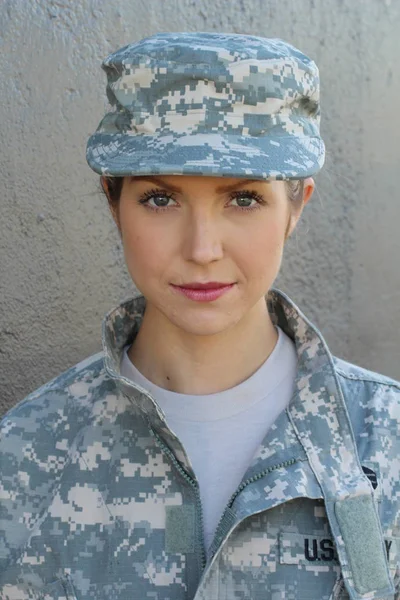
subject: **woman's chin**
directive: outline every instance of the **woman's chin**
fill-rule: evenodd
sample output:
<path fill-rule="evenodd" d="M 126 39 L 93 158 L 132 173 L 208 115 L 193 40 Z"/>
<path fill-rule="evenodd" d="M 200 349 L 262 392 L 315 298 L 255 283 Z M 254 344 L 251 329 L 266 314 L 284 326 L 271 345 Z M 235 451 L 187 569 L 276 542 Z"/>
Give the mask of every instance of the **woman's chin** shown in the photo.
<path fill-rule="evenodd" d="M 173 324 L 187 334 L 203 336 L 210 336 L 219 334 L 229 329 L 235 325 L 240 318 L 235 319 L 231 313 L 225 313 L 219 310 L 210 315 L 210 311 L 208 314 L 200 314 L 204 311 L 196 310 L 198 311 L 182 311 L 178 314 L 176 314 L 170 319 Z"/>

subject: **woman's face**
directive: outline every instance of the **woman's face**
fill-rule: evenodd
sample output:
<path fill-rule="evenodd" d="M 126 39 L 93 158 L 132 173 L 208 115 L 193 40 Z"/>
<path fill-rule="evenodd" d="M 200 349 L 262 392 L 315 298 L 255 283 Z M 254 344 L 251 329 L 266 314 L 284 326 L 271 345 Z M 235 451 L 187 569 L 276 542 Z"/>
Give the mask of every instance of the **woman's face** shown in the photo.
<path fill-rule="evenodd" d="M 291 234 L 302 210 L 295 215 L 288 199 L 285 184 L 281 181 L 252 181 L 244 179 L 201 176 L 169 175 L 124 178 L 118 213 L 114 215 L 121 233 L 127 267 L 134 282 L 146 298 L 149 306 L 176 327 L 192 334 L 213 335 L 235 326 L 260 302 L 265 304 L 264 296 L 272 285 L 280 269 L 286 233 Z M 310 177 L 305 183 L 305 202 L 312 195 L 314 183 Z M 211 283 L 214 289 L 207 291 L 186 288 Z"/>

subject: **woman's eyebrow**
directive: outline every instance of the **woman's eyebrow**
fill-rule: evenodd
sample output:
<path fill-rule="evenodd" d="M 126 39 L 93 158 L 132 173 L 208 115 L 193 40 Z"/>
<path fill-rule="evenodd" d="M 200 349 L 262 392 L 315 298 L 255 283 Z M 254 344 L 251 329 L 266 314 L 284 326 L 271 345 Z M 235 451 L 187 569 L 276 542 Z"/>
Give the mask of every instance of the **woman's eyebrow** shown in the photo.
<path fill-rule="evenodd" d="M 153 182 L 165 188 L 175 192 L 182 192 L 181 188 L 172 185 L 167 183 L 160 178 L 155 176 L 132 176 L 130 181 L 146 181 Z M 267 180 L 242 178 L 240 181 L 232 185 L 222 186 L 216 188 L 217 193 L 222 193 L 227 192 L 251 183 L 265 181 L 266 183 L 270 183 Z"/>
<path fill-rule="evenodd" d="M 252 179 L 242 178 L 238 183 L 231 185 L 225 186 L 221 186 L 217 188 L 216 189 L 217 192 L 225 192 L 233 190 L 239 187 L 242 187 L 249 184 L 254 183 L 259 183 L 266 180 L 256 179 Z"/>

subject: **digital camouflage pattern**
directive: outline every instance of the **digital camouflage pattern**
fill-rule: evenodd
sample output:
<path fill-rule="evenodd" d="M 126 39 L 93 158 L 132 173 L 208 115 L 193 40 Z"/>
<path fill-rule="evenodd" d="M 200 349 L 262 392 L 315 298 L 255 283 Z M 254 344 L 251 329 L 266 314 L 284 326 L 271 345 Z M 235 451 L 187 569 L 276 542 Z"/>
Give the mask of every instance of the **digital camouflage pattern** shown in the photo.
<path fill-rule="evenodd" d="M 318 172 L 324 163 L 325 148 L 319 132 L 320 112 L 319 72 L 315 62 L 291 45 L 281 40 L 234 33 L 176 32 L 156 34 L 119 49 L 104 60 L 102 66 L 107 75 L 108 111 L 87 143 L 87 162 L 99 174 L 116 176 L 148 174 L 194 174 L 263 179 L 305 178 Z"/>
<path fill-rule="evenodd" d="M 378 598 L 400 599 L 400 383 L 332 356 L 320 333 L 285 294 L 275 289 L 266 297 L 273 320 L 296 342 L 298 365 L 294 394 L 289 406 L 270 429 L 220 520 L 207 563 L 203 546 L 201 505 L 195 475 L 180 441 L 169 428 L 161 409 L 145 390 L 121 376 L 119 368 L 123 347 L 132 342 L 138 331 L 145 306 L 144 297 L 127 300 L 107 315 L 103 324 L 103 350 L 55 378 L 12 408 L 2 419 L 0 445 L 0 600 L 334 600 Z"/>

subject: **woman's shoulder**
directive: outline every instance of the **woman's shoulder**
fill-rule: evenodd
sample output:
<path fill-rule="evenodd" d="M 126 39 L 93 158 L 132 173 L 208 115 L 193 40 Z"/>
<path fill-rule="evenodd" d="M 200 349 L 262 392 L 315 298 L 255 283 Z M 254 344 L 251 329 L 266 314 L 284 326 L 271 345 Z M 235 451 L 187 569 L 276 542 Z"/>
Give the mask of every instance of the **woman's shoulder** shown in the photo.
<path fill-rule="evenodd" d="M 98 393 L 105 378 L 103 351 L 90 356 L 64 371 L 29 394 L 9 409 L 1 418 L 1 425 L 2 429 L 9 427 L 10 421 L 29 421 L 31 428 L 35 422 L 38 424 L 43 422 L 43 418 L 50 418 L 61 412 L 73 413 L 77 410 L 84 411 L 88 409 Z"/>
<path fill-rule="evenodd" d="M 334 366 L 356 437 L 361 436 L 365 441 L 372 441 L 383 432 L 394 440 L 400 441 L 399 431 L 400 423 L 400 382 L 390 377 L 346 361 L 337 357 L 333 357 Z"/>
<path fill-rule="evenodd" d="M 2 417 L 0 423 L 0 462 L 3 475 L 7 469 L 7 464 L 21 466 L 35 463 L 36 467 L 54 476 L 61 470 L 75 440 L 81 430 L 94 421 L 96 408 L 110 392 L 113 385 L 104 368 L 103 352 L 100 352 L 89 357 L 71 367 L 29 394 L 8 410 Z"/>
<path fill-rule="evenodd" d="M 394 393 L 396 390 L 400 393 L 400 382 L 390 377 L 347 361 L 339 357 L 333 356 L 333 361 L 336 373 L 342 378 L 351 381 L 358 381 L 366 383 L 372 383 L 378 385 L 388 386 L 394 388 Z"/>

